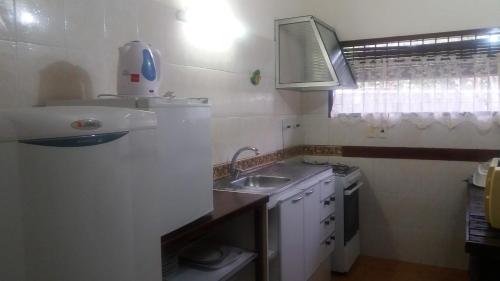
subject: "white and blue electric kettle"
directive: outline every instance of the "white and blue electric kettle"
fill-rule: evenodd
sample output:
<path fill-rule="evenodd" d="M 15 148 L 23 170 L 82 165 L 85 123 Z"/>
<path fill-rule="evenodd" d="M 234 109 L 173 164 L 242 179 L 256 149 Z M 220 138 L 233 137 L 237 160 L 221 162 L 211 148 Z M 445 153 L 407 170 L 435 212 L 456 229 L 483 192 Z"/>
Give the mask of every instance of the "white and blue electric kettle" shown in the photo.
<path fill-rule="evenodd" d="M 154 49 L 147 43 L 140 41 L 132 41 L 119 48 L 119 53 L 117 85 L 117 94 L 120 96 L 158 96 L 161 78 L 160 73 L 160 54 L 158 50 Z"/>

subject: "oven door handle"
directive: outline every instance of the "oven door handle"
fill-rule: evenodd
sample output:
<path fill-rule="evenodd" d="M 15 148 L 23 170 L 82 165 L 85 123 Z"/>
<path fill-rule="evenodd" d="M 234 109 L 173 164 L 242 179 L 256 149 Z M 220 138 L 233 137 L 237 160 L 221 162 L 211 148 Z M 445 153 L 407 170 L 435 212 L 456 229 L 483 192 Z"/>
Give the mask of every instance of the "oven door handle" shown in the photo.
<path fill-rule="evenodd" d="M 345 191 L 344 194 L 346 196 L 350 196 L 362 186 L 363 186 L 364 183 L 363 182 L 359 182 L 356 186 Z"/>

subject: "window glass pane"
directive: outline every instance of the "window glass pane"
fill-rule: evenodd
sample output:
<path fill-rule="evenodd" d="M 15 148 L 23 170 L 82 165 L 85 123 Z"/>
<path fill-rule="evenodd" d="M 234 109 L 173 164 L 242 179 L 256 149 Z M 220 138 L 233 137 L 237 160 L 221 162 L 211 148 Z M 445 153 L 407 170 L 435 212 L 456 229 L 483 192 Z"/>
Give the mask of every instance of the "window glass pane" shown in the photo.
<path fill-rule="evenodd" d="M 462 41 L 475 40 L 476 36 L 475 38 L 475 35 L 466 35 L 462 37 Z"/>
<path fill-rule="evenodd" d="M 424 40 L 424 44 L 434 44 L 436 43 L 436 39 L 434 38 L 430 38 L 432 39 L 426 39 Z"/>
<path fill-rule="evenodd" d="M 422 50 L 421 45 L 446 44 L 454 42 L 477 40 L 480 45 L 479 40 L 489 40 L 497 34 L 467 34 L 463 36 L 428 38 L 398 41 L 389 41 L 385 43 L 368 44 L 361 47 L 370 48 L 384 48 L 396 52 L 401 52 L 401 55 L 384 55 L 364 59 L 360 55 L 351 65 L 354 73 L 358 80 L 358 90 L 342 90 L 342 95 L 335 100 L 334 108 L 337 113 L 443 113 L 482 112 L 500 112 L 500 88 L 499 81 L 500 57 L 500 49 L 498 54 L 491 53 L 487 54 L 456 50 L 444 52 L 441 45 L 439 51 L 422 54 L 412 50 Z"/>
<path fill-rule="evenodd" d="M 437 38 L 436 44 L 437 43 L 448 43 L 448 37 L 443 37 L 445 38 Z"/>
<path fill-rule="evenodd" d="M 416 46 L 421 45 L 423 44 L 423 40 L 412 40 L 411 43 L 412 46 Z"/>

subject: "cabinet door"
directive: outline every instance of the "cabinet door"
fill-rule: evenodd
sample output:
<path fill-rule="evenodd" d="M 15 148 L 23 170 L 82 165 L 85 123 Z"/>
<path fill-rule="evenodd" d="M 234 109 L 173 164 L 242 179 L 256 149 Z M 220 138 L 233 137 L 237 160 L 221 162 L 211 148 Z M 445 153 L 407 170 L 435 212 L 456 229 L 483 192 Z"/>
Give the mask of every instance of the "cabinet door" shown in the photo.
<path fill-rule="evenodd" d="M 321 229 L 320 204 L 321 198 L 320 185 L 318 184 L 307 190 L 304 194 L 304 234 L 305 256 L 305 269 L 306 279 L 309 279 L 321 263 L 321 243 L 322 241 L 321 236 L 322 227 Z"/>
<path fill-rule="evenodd" d="M 305 281 L 304 232 L 304 194 L 300 194 L 285 201 L 280 204 L 280 265 L 281 281 Z"/>

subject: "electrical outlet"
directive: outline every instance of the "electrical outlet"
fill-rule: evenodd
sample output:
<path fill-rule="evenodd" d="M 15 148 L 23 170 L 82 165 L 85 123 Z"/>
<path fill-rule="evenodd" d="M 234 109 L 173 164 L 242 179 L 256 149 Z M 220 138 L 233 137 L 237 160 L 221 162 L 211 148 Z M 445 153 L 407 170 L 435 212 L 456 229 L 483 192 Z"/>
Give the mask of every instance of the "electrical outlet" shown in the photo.
<path fill-rule="evenodd" d="M 298 129 L 301 127 L 300 120 L 296 118 L 289 118 L 291 119 L 286 119 L 282 121 L 282 126 L 283 130 L 290 129 Z"/>
<path fill-rule="evenodd" d="M 387 129 L 385 128 L 378 128 L 378 138 L 382 138 L 383 139 L 387 138 Z"/>

